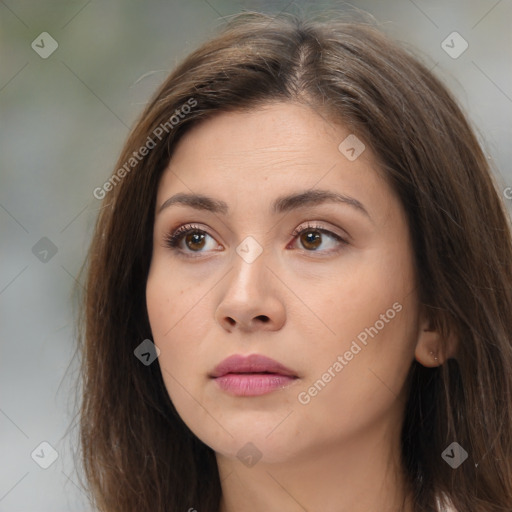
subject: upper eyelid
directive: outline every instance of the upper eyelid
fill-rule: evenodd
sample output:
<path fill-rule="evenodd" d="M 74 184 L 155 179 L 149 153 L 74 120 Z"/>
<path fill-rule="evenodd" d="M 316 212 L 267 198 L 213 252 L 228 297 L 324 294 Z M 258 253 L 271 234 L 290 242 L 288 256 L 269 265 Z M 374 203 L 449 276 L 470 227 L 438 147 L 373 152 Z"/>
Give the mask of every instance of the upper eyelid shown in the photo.
<path fill-rule="evenodd" d="M 319 231 L 326 232 L 330 233 L 343 239 L 350 240 L 351 236 L 344 230 L 340 228 L 331 228 L 327 226 L 323 225 L 326 221 L 304 221 L 299 224 L 292 232 L 292 236 L 295 233 L 299 233 L 304 230 L 309 229 L 318 229 Z M 343 233 L 338 233 L 337 231 L 341 231 Z"/>
<path fill-rule="evenodd" d="M 292 234 L 297 233 L 305 229 L 316 229 L 326 231 L 338 236 L 346 238 L 350 238 L 350 235 L 344 230 L 340 228 L 333 228 L 323 225 L 326 221 L 303 221 L 297 225 L 297 227 L 293 229 Z M 178 226 L 166 233 L 170 235 L 179 232 L 185 233 L 188 231 L 202 231 L 214 238 L 216 237 L 210 233 L 208 228 L 203 227 L 200 223 L 190 222 Z M 336 229 L 342 230 L 343 234 L 336 233 Z"/>

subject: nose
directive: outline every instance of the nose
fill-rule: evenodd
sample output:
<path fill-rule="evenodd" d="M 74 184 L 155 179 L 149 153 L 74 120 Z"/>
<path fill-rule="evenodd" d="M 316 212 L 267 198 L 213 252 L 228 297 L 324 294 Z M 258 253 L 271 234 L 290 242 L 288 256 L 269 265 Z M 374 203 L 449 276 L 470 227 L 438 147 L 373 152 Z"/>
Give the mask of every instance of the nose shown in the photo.
<path fill-rule="evenodd" d="M 245 332 L 259 331 L 273 331 L 281 329 L 285 323 L 286 317 L 282 294 L 282 286 L 267 266 L 267 260 L 262 253 L 254 262 L 248 263 L 236 254 L 234 266 L 228 273 L 225 280 L 221 298 L 215 314 L 216 320 L 222 328 L 229 332 L 233 332 L 237 330 Z"/>

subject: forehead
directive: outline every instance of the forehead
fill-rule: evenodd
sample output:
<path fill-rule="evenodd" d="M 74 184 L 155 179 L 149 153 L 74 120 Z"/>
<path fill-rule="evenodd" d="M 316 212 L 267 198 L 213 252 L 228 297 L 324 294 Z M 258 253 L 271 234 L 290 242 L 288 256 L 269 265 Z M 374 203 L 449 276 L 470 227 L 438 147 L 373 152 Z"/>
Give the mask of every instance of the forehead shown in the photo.
<path fill-rule="evenodd" d="M 339 157 L 338 145 L 350 133 L 347 129 L 328 121 L 309 107 L 294 103 L 272 103 L 248 112 L 235 111 L 217 114 L 213 117 L 202 122 L 185 134 L 176 147 L 173 158 L 175 162 L 186 156 L 189 161 L 192 156 L 189 151 L 193 145 L 194 150 L 201 153 L 201 158 L 207 158 L 210 162 L 220 161 L 224 164 L 226 159 L 245 160 L 250 164 L 258 165 L 265 162 L 271 163 L 278 167 L 281 161 L 292 161 L 305 164 L 318 162 L 324 154 L 328 159 L 333 153 Z"/>
<path fill-rule="evenodd" d="M 228 112 L 219 114 L 198 124 L 184 135 L 177 144 L 168 167 L 162 176 L 157 197 L 157 208 L 172 194 L 178 192 L 192 192 L 212 195 L 227 202 L 236 201 L 235 194 L 242 194 L 255 205 L 269 204 L 271 200 L 286 193 L 315 188 L 325 189 L 358 198 L 362 202 L 368 202 L 370 208 L 394 194 L 376 171 L 376 163 L 368 145 L 340 125 L 332 123 L 307 106 L 288 103 L 275 103 L 249 112 Z M 339 147 L 348 137 L 349 141 L 361 144 L 357 149 L 365 148 L 357 158 L 349 159 Z"/>

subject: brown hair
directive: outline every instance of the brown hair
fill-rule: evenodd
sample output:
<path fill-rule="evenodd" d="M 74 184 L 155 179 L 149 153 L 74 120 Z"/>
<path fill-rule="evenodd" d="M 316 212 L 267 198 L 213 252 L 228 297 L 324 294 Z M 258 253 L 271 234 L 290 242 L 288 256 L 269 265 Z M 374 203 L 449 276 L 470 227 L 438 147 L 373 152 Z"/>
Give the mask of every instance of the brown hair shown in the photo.
<path fill-rule="evenodd" d="M 220 112 L 253 109 L 272 101 L 294 101 L 309 105 L 333 122 L 341 123 L 367 143 L 381 164 L 381 170 L 400 197 L 408 219 L 415 254 L 420 302 L 429 310 L 434 325 L 446 336 L 455 333 L 459 343 L 456 356 L 437 368 L 426 368 L 413 361 L 407 384 L 409 388 L 402 434 L 402 461 L 416 512 L 432 511 L 437 497 L 446 496 L 460 512 L 512 511 L 512 249 L 510 225 L 486 159 L 469 124 L 454 98 L 418 58 L 385 36 L 370 21 L 355 21 L 329 13 L 329 20 L 247 12 L 234 17 L 222 33 L 189 55 L 169 76 L 146 107 L 123 148 L 98 218 L 88 260 L 80 339 L 82 400 L 80 412 L 80 448 L 87 486 L 95 506 L 103 512 L 185 511 L 192 507 L 201 512 L 218 512 L 221 490 L 215 454 L 191 432 L 178 415 L 168 395 L 158 364 L 143 365 L 133 352 L 143 340 L 152 338 L 145 302 L 145 288 L 152 252 L 152 238 L 156 193 L 160 177 L 180 136 L 197 123 Z M 440 454 L 455 440 L 469 453 L 469 458 L 455 470 L 443 461 Z M 156 144 L 146 152 L 138 151 L 151 139 Z"/>

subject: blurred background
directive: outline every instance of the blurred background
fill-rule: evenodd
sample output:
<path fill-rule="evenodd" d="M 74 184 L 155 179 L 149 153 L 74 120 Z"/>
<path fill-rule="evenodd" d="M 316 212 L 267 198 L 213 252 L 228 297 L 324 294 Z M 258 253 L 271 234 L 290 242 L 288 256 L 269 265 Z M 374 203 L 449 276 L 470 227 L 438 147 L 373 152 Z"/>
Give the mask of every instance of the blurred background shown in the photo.
<path fill-rule="evenodd" d="M 0 226 L 2 242 L 0 248 L 0 435 L 0 512 L 90 511 L 79 485 L 73 456 L 77 433 L 75 418 L 76 345 L 73 289 L 89 243 L 100 202 L 92 193 L 109 178 L 128 132 L 150 96 L 179 61 L 228 22 L 224 18 L 246 9 L 271 13 L 317 11 L 325 7 L 345 10 L 353 6 L 373 13 L 388 34 L 410 46 L 460 99 L 491 162 L 508 212 L 512 210 L 512 0 L 353 0 L 350 4 L 330 1 L 260 1 L 194 0 L 187 1 L 97 0 L 40 1 L 30 0 L 4 0 L 0 2 Z"/>

